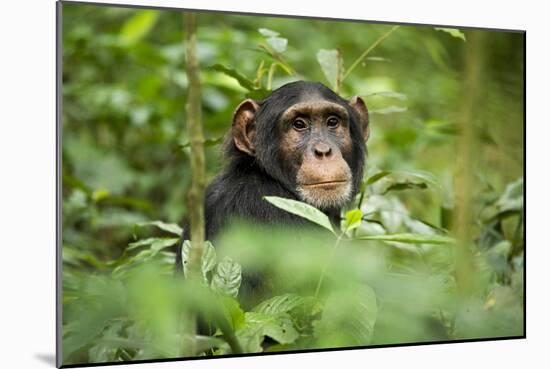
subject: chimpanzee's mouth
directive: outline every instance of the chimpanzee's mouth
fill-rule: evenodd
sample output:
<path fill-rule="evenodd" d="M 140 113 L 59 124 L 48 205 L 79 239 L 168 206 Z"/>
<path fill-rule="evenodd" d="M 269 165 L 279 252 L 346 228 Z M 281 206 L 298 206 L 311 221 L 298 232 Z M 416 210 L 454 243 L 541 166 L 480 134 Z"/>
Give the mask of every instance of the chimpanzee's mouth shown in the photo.
<path fill-rule="evenodd" d="M 349 182 L 346 180 L 336 180 L 334 181 L 327 181 L 312 183 L 306 184 L 302 184 L 303 187 L 311 188 L 322 187 L 333 187 L 346 184 Z"/>

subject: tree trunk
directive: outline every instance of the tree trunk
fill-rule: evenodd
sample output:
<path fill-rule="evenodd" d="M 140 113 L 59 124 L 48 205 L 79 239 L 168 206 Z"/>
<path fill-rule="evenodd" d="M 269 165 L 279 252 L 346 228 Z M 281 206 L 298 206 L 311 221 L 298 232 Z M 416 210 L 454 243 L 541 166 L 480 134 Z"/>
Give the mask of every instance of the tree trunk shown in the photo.
<path fill-rule="evenodd" d="M 457 145 L 457 157 L 454 186 L 455 192 L 455 207 L 453 223 L 453 230 L 458 240 L 455 249 L 455 275 L 459 291 L 466 296 L 476 292 L 478 284 L 473 252 L 474 236 L 474 221 L 473 204 L 475 195 L 474 190 L 477 186 L 475 174 L 479 152 L 479 132 L 477 118 L 479 120 L 485 88 L 483 81 L 483 34 L 479 31 L 473 31 L 467 34 L 467 42 L 465 46 L 464 61 L 465 66 L 463 88 L 463 100 L 461 109 L 460 130 Z"/>

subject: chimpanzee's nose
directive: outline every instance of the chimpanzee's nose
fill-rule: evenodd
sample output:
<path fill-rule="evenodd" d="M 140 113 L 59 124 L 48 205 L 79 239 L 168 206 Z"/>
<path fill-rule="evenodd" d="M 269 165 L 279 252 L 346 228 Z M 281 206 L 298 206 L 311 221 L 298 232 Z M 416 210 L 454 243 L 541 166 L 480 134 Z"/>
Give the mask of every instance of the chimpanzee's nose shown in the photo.
<path fill-rule="evenodd" d="M 328 157 L 332 155 L 332 151 L 331 146 L 323 142 L 321 142 L 314 145 L 314 150 L 315 156 L 319 158 Z"/>

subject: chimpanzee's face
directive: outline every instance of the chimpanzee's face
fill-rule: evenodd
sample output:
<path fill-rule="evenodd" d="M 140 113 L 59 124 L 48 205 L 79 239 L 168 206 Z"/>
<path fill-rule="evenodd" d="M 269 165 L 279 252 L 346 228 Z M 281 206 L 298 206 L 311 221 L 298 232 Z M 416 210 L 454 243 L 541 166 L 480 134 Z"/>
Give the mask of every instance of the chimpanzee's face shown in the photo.
<path fill-rule="evenodd" d="M 303 101 L 291 106 L 282 114 L 278 125 L 279 129 L 279 155 L 282 165 L 295 175 L 296 190 L 302 200 L 321 209 L 341 207 L 350 200 L 352 193 L 352 174 L 346 158 L 351 161 L 352 149 L 352 142 L 349 129 L 350 119 L 347 110 L 339 104 L 318 97 Z"/>
<path fill-rule="evenodd" d="M 233 127 L 233 136 L 236 147 L 241 151 L 255 157 L 267 172 L 290 189 L 302 200 L 322 210 L 331 209 L 338 209 L 346 205 L 356 193 L 362 177 L 365 151 L 365 142 L 368 137 L 368 111 L 363 101 L 357 97 L 347 100 L 341 98 L 329 89 L 320 84 L 305 82 L 296 82 L 282 87 L 260 103 L 248 99 L 240 105 L 236 112 Z"/>

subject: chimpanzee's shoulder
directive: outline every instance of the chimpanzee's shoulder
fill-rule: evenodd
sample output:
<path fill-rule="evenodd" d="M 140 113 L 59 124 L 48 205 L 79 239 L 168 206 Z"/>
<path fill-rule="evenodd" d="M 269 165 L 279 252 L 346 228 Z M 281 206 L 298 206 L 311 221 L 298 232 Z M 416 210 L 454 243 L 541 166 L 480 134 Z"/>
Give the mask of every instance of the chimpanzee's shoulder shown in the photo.
<path fill-rule="evenodd" d="M 281 210 L 264 200 L 264 196 L 275 196 L 296 199 L 295 195 L 286 189 L 279 182 L 267 175 L 259 168 L 254 168 L 236 173 L 234 167 L 223 172 L 215 178 L 208 187 L 206 195 L 206 220 L 210 219 L 216 223 L 222 223 L 227 219 L 235 217 L 258 221 L 269 222 L 275 220 L 287 221 L 296 220 L 294 216 Z"/>

